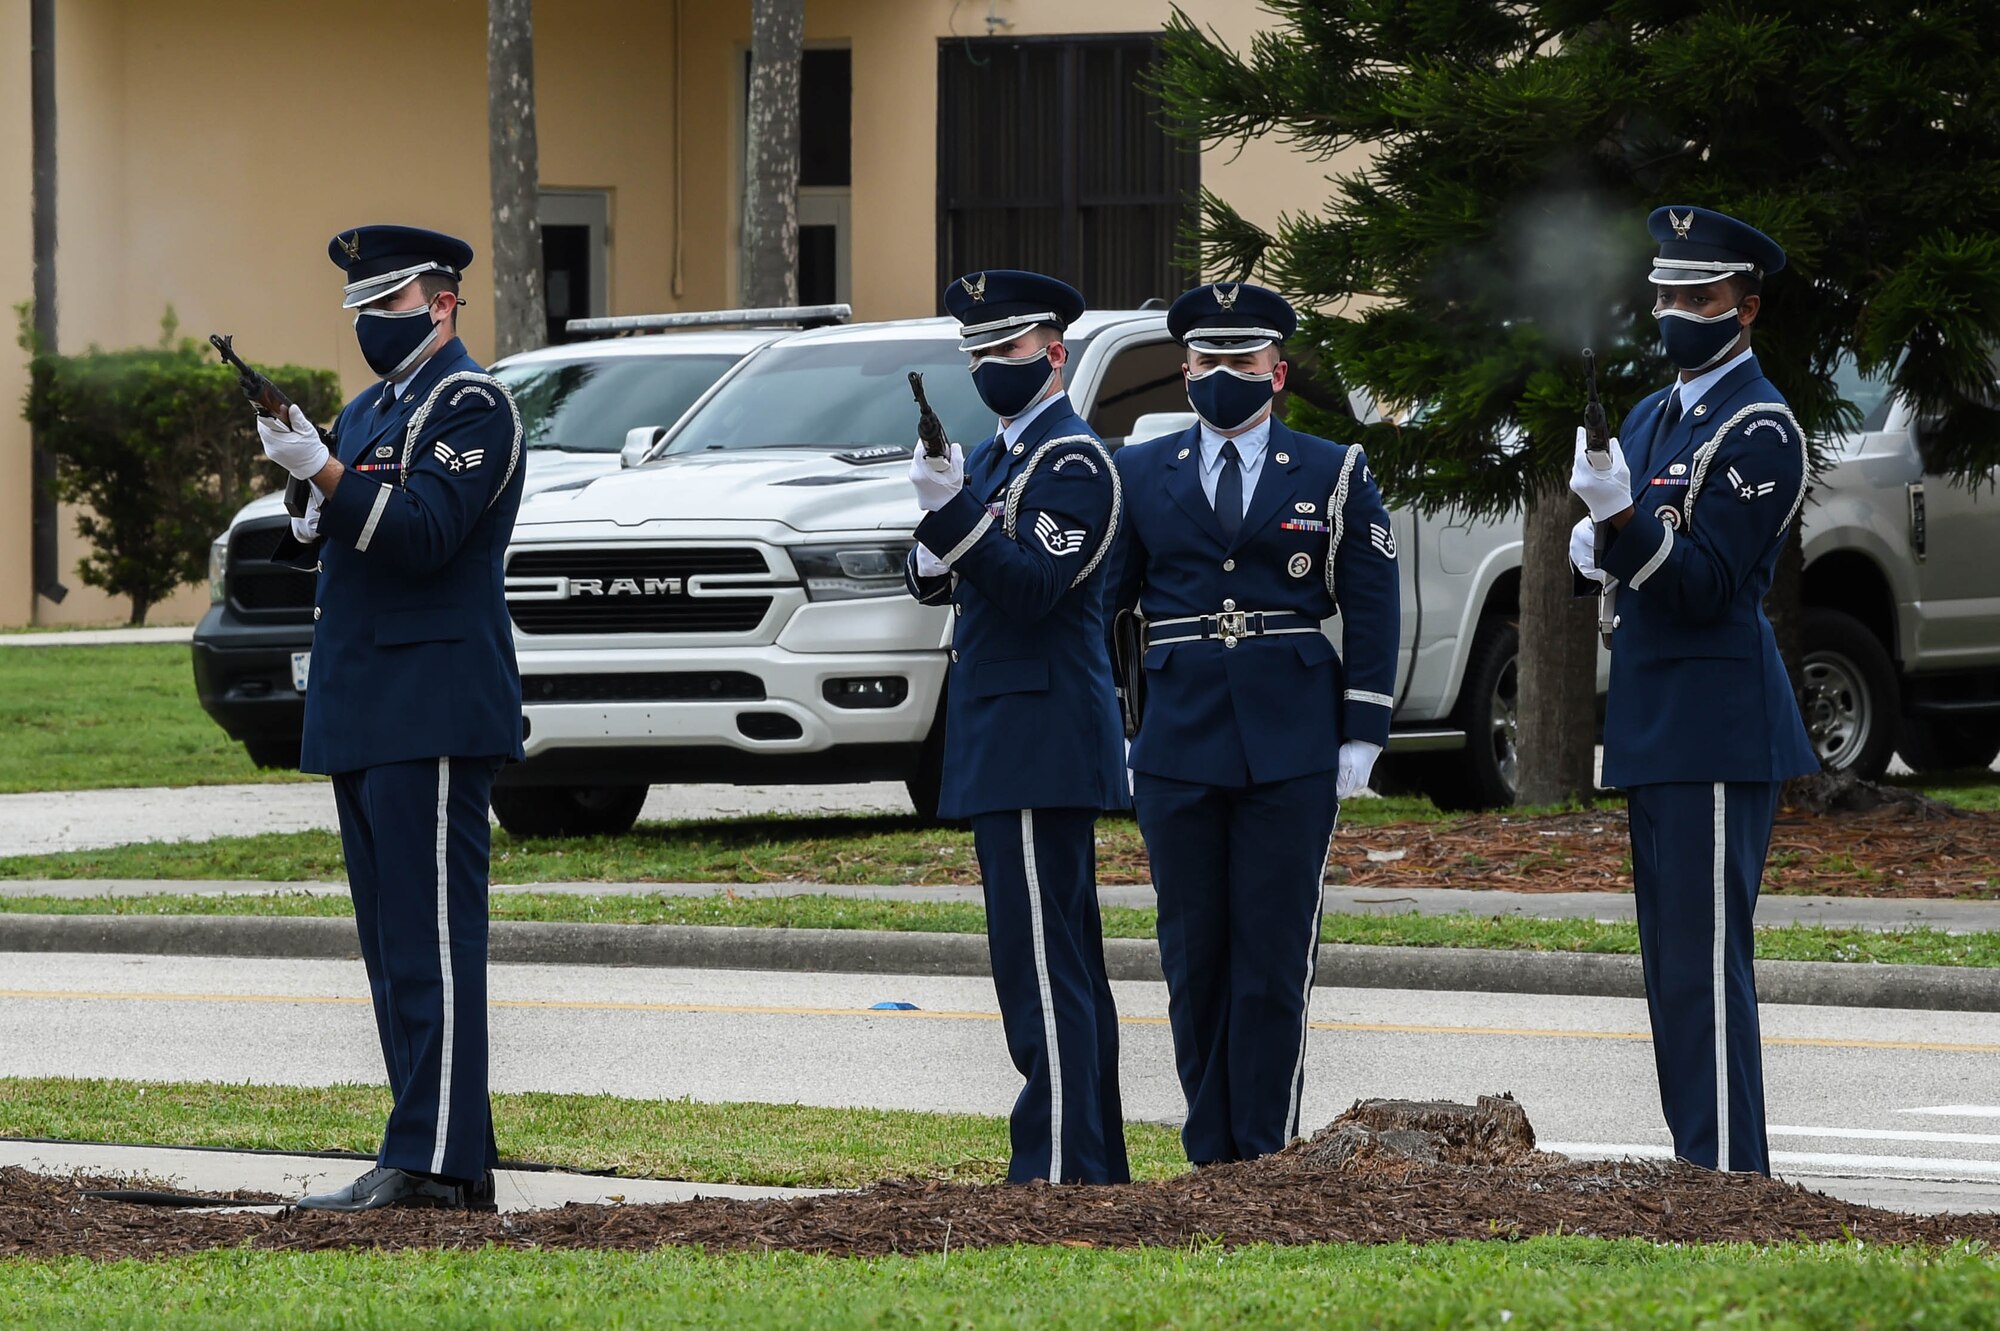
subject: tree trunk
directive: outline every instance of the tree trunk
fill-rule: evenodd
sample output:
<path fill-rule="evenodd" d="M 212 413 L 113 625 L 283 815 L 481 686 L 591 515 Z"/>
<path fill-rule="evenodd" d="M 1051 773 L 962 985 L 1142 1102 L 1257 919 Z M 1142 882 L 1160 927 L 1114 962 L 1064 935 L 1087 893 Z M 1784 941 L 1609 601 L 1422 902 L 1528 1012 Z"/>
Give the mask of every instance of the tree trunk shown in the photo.
<path fill-rule="evenodd" d="M 1595 789 L 1595 676 L 1597 641 L 1595 598 L 1576 598 L 1567 550 L 1569 534 L 1583 507 L 1565 489 L 1531 498 L 1526 511 L 1520 604 L 1519 707 L 1517 801 L 1528 804 L 1550 804 L 1591 795 Z"/>
<path fill-rule="evenodd" d="M 744 303 L 753 309 L 797 305 L 797 188 L 800 168 L 799 88 L 803 38 L 804 0 L 753 0 L 752 52 L 747 128 L 750 156 L 745 182 L 742 286 Z"/>
<path fill-rule="evenodd" d="M 489 0 L 489 142 L 495 359 L 543 345 L 548 338 L 538 215 L 538 165 L 533 68 L 532 0 Z"/>
<path fill-rule="evenodd" d="M 30 17 L 33 332 L 36 351 L 54 355 L 58 350 L 57 249 L 57 114 L 55 44 L 56 0 L 31 0 Z M 36 431 L 31 434 L 31 580 L 34 592 L 58 605 L 68 594 L 59 571 L 59 512 L 55 491 L 57 462 Z"/>

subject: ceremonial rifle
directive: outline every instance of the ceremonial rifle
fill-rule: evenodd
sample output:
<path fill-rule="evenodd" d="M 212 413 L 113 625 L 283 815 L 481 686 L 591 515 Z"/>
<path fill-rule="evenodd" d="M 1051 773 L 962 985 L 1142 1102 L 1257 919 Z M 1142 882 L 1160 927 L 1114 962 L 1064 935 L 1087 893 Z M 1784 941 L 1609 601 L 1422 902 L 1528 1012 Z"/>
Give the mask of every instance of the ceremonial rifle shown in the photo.
<path fill-rule="evenodd" d="M 918 435 L 926 458 L 938 459 L 946 457 L 949 451 L 949 441 L 941 421 L 927 400 L 923 384 L 923 376 L 920 372 L 910 371 L 908 378 L 919 413 Z"/>
<path fill-rule="evenodd" d="M 1594 352 L 1587 347 L 1583 352 L 1588 398 L 1584 419 L 1586 457 L 1592 467 L 1607 472 L 1612 466 L 1607 418 L 1598 390 Z M 1609 650 L 1616 625 L 1616 584 L 1608 577 L 1600 584 L 1598 626 L 1603 644 Z M 1609 523 L 1597 523 L 1596 528 L 1596 554 L 1600 563 L 1611 542 L 1613 533 Z"/>
<path fill-rule="evenodd" d="M 212 334 L 208 338 L 225 363 L 237 370 L 242 393 L 259 415 L 289 424 L 292 403 L 270 379 L 242 360 L 233 350 L 233 336 Z M 291 516 L 303 518 L 307 512 L 310 496 L 309 481 L 288 477 L 284 498 L 285 509 Z"/>

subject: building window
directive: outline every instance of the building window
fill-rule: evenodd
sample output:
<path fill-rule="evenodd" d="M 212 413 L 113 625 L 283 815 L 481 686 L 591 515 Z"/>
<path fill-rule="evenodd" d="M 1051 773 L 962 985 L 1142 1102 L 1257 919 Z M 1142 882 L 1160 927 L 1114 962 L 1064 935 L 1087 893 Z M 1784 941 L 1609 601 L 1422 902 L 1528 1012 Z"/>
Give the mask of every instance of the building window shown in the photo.
<path fill-rule="evenodd" d="M 541 235 L 548 344 L 570 341 L 565 325 L 569 319 L 601 316 L 608 313 L 609 199 L 608 191 L 547 189 L 540 191 L 538 215 Z"/>
<path fill-rule="evenodd" d="M 1176 259 L 1180 230 L 1192 221 L 1198 201 L 1198 154 L 1193 145 L 1167 136 L 1159 101 L 1141 86 L 1138 73 L 1158 58 L 1158 39 L 1144 35 L 1044 39 L 945 39 L 939 45 L 939 291 L 955 276 L 989 267 L 1020 267 L 1048 273 L 1077 285 L 1094 308 L 1133 308 L 1152 297 L 1171 298 L 1193 282 L 1191 273 Z"/>

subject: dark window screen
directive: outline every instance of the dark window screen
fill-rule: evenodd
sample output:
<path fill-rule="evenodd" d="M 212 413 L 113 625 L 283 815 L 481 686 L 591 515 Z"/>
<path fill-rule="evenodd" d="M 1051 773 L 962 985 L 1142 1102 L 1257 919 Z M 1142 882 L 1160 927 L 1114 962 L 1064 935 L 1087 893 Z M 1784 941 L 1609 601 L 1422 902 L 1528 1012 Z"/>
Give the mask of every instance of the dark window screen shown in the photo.
<path fill-rule="evenodd" d="M 1131 308 L 1152 297 L 1173 298 L 1193 280 L 1176 259 L 1178 231 L 1193 218 L 1198 186 L 1198 155 L 1192 146 L 1166 135 L 1159 102 L 1140 85 L 1138 73 L 1157 58 L 1157 40 L 1149 35 L 1052 40 L 946 39 L 939 46 L 939 291 L 955 276 L 984 268 L 1020 267 L 1055 275 L 1079 287 L 1093 308 Z"/>
<path fill-rule="evenodd" d="M 588 317 L 598 313 L 590 309 L 591 278 L 590 263 L 590 228 L 585 225 L 543 225 L 540 230 L 543 258 L 547 342 L 553 345 L 571 340 L 564 326 L 568 319 Z"/>

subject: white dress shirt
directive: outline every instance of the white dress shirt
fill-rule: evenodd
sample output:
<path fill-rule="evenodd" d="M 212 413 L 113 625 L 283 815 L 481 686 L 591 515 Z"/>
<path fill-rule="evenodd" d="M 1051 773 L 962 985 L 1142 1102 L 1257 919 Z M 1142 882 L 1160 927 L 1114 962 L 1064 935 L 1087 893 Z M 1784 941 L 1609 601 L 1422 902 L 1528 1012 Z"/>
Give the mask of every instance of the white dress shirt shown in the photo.
<path fill-rule="evenodd" d="M 1271 432 L 1271 419 L 1268 413 L 1258 424 L 1232 439 L 1238 451 L 1242 485 L 1243 517 L 1247 515 L 1261 472 Z M 1227 440 L 1204 422 L 1198 426 L 1200 433 L 1200 477 L 1204 492 L 1213 508 L 1220 472 L 1223 464 L 1222 447 Z"/>

